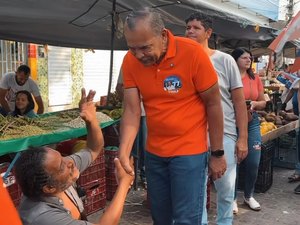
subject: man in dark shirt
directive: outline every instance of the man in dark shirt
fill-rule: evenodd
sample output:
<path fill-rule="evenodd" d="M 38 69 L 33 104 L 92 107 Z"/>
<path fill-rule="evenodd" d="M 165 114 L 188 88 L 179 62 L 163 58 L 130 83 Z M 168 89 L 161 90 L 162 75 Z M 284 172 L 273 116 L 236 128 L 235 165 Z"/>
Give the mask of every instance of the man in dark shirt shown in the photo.
<path fill-rule="evenodd" d="M 96 91 L 90 91 L 87 97 L 83 88 L 80 104 L 80 116 L 86 122 L 87 134 L 87 147 L 79 152 L 67 157 L 62 157 L 58 151 L 47 147 L 32 148 L 23 152 L 16 164 L 16 174 L 17 180 L 21 187 L 24 196 L 19 207 L 19 213 L 24 225 L 64 225 L 68 224 L 79 225 L 91 225 L 91 223 L 84 221 L 83 208 L 83 204 L 76 191 L 73 185 L 78 178 L 81 172 L 85 170 L 97 157 L 103 149 L 103 136 L 96 117 L 96 111 L 94 103 L 92 101 Z M 114 198 L 110 205 L 100 219 L 98 224 L 109 224 L 114 225 L 118 224 L 123 208 L 124 202 L 129 188 L 133 180 L 132 176 L 127 174 L 123 169 L 118 159 L 115 159 L 115 163 L 119 182 L 119 186 Z"/>

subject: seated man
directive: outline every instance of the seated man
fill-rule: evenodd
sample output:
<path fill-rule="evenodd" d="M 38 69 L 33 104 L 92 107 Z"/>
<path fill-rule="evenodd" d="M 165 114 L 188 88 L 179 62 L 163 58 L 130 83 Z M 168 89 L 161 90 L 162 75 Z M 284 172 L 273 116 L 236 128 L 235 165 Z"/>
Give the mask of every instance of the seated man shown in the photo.
<path fill-rule="evenodd" d="M 47 147 L 42 147 L 32 148 L 23 152 L 16 164 L 16 177 L 24 195 L 19 208 L 19 212 L 23 225 L 64 225 L 69 224 L 84 225 L 92 225 L 86 219 L 83 208 L 83 204 L 74 188 L 74 184 L 81 172 L 85 170 L 97 157 L 103 148 L 103 136 L 96 117 L 96 112 L 94 103 L 92 102 L 95 92 L 91 91 L 86 95 L 83 88 L 80 104 L 80 115 L 86 123 L 87 133 L 87 148 L 67 157 L 62 157 L 58 151 Z M 116 170 L 119 182 L 119 187 L 110 205 L 100 219 L 98 224 L 109 224 L 113 225 L 118 224 L 123 208 L 124 202 L 129 188 L 133 180 L 133 176 L 127 174 L 122 168 L 118 159 L 115 159 Z"/>

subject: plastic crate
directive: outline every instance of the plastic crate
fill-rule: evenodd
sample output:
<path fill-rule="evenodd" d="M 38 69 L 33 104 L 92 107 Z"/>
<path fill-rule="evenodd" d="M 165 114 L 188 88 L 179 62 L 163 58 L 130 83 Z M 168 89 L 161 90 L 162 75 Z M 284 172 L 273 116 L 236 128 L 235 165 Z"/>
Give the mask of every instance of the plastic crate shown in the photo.
<path fill-rule="evenodd" d="M 290 132 L 286 134 L 281 135 L 277 140 L 274 159 L 274 166 L 286 168 L 290 169 L 294 169 L 296 164 L 300 161 L 299 154 L 299 137 L 300 139 L 299 133 L 299 129 Z"/>
<path fill-rule="evenodd" d="M 115 136 L 119 137 L 120 125 L 120 123 L 116 123 L 118 124 L 115 124 L 111 126 L 105 127 L 107 128 L 102 129 L 104 135 Z"/>
<path fill-rule="evenodd" d="M 13 169 L 4 180 L 3 178 L 3 182 L 16 208 L 17 206 L 18 208 L 21 199 L 22 193 L 21 189 L 16 180 Z M 8 168 L 10 164 L 11 163 L 5 162 L 7 163 L 1 163 L 0 165 L 0 169 L 1 179 L 2 179 Z"/>
<path fill-rule="evenodd" d="M 119 137 L 119 124 L 115 124 L 115 125 L 104 128 L 103 131 L 104 142 L 105 146 L 119 146 L 120 142 Z"/>
<path fill-rule="evenodd" d="M 101 209 L 105 208 L 106 202 L 106 192 L 105 179 L 103 178 L 104 179 L 96 180 L 85 185 L 83 188 L 84 189 L 86 194 L 83 198 L 83 202 L 86 213 L 86 215 L 89 215 Z"/>
<path fill-rule="evenodd" d="M 106 196 L 107 200 L 112 200 L 113 197 L 118 187 L 117 179 L 116 178 L 115 173 L 106 173 Z"/>
<path fill-rule="evenodd" d="M 98 180 L 104 178 L 105 180 L 105 160 L 104 155 L 105 154 L 101 153 L 99 155 L 91 165 L 83 172 L 81 174 L 78 180 L 77 179 L 77 184 L 81 186 L 84 186 L 91 182 L 95 180 Z"/>
<path fill-rule="evenodd" d="M 120 143 L 119 138 L 118 136 L 104 135 L 104 140 L 105 146 L 119 146 Z"/>
<path fill-rule="evenodd" d="M 114 173 L 115 167 L 114 160 L 117 156 L 118 158 L 118 152 L 119 154 L 118 149 L 119 151 L 118 147 L 114 146 L 107 146 L 109 147 L 105 147 L 104 155 L 105 157 L 105 166 L 106 172 L 110 173 Z"/>
<path fill-rule="evenodd" d="M 264 163 L 264 162 L 268 162 L 273 159 L 276 145 L 276 141 L 268 141 L 270 142 L 262 143 L 261 150 L 260 167 L 260 169 L 263 169 L 265 164 Z"/>
<path fill-rule="evenodd" d="M 112 185 L 114 186 L 110 185 L 106 185 L 106 200 L 111 201 L 113 198 L 115 194 L 118 187 L 118 185 Z"/>
<path fill-rule="evenodd" d="M 116 180 L 115 176 L 111 176 L 113 177 L 106 177 L 106 187 L 107 193 L 109 192 L 113 192 L 113 196 L 114 194 L 114 193 L 116 190 L 118 186 L 117 180 Z M 110 200 L 112 199 L 107 199 Z"/>
<path fill-rule="evenodd" d="M 263 164 L 263 169 L 259 168 L 257 179 L 255 185 L 255 192 L 258 193 L 264 193 L 272 186 L 273 182 L 273 171 L 272 160 L 270 159 L 269 161 L 265 161 Z"/>
<path fill-rule="evenodd" d="M 106 183 L 106 196 L 107 200 L 112 200 L 118 186 L 115 174 L 115 170 L 114 157 L 115 159 L 118 155 L 118 148 L 113 146 L 111 147 L 106 147 L 105 150 L 105 165 Z"/>
<path fill-rule="evenodd" d="M 71 139 L 69 140 L 63 141 L 57 144 L 55 149 L 60 152 L 62 156 L 67 156 L 72 154 L 73 147 L 76 143 L 78 140 L 76 137 L 75 139 Z"/>
<path fill-rule="evenodd" d="M 263 193 L 265 192 L 272 186 L 273 182 L 273 157 L 275 149 L 275 146 L 276 142 L 274 141 L 270 141 L 262 144 L 261 149 L 261 157 L 259 166 L 257 179 L 255 185 L 255 192 L 258 193 Z M 238 180 L 238 189 L 243 190 L 244 188 L 244 184 L 245 168 L 243 163 L 241 163 L 239 167 Z"/>

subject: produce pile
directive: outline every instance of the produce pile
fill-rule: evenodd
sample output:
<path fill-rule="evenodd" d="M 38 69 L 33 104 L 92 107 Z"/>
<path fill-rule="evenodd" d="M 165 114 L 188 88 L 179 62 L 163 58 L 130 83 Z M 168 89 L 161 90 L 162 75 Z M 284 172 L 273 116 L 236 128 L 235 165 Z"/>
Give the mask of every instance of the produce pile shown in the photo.
<path fill-rule="evenodd" d="M 267 88 L 264 88 L 264 94 L 273 94 L 274 92 L 274 91 Z"/>
<path fill-rule="evenodd" d="M 68 111 L 60 112 L 48 115 L 35 118 L 21 117 L 13 117 L 9 116 L 5 117 L 0 114 L 0 140 L 6 140 L 46 134 L 70 129 L 71 128 L 78 128 L 85 127 L 85 122 L 80 118 L 79 114 L 79 110 L 72 110 Z M 96 115 L 99 122 L 103 123 L 108 122 L 113 120 L 110 117 L 100 112 L 97 112 Z"/>
<path fill-rule="evenodd" d="M 111 107 L 121 108 L 122 106 L 122 99 L 120 95 L 119 95 L 117 91 L 114 92 L 109 94 L 109 101 L 108 99 L 107 105 Z"/>
<path fill-rule="evenodd" d="M 109 97 L 105 105 L 100 105 L 98 106 L 106 107 L 100 111 L 105 114 L 111 118 L 115 120 L 120 119 L 123 113 L 122 104 L 123 106 L 122 99 L 122 98 L 116 90 L 115 92 L 111 93 L 109 93 Z"/>
<path fill-rule="evenodd" d="M 110 110 L 104 109 L 100 111 L 105 114 L 111 118 L 115 120 L 121 118 L 121 117 L 123 113 L 123 109 L 121 108 L 116 109 Z"/>
<path fill-rule="evenodd" d="M 289 123 L 293 121 L 298 120 L 298 116 L 297 116 L 292 113 L 288 113 L 282 110 L 278 112 L 278 115 L 276 115 L 273 111 L 272 113 L 268 113 L 264 111 L 257 111 L 257 113 L 261 116 L 259 117 L 260 121 L 260 127 L 261 135 L 263 135 L 271 131 Z"/>

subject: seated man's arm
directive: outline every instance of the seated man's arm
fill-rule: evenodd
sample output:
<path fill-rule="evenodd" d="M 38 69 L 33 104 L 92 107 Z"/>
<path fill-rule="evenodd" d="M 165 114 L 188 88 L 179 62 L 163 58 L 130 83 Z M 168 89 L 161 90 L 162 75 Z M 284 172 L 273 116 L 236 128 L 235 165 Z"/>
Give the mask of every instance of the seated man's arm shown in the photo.
<path fill-rule="evenodd" d="M 112 199 L 111 203 L 105 210 L 105 212 L 102 216 L 99 221 L 99 225 L 115 225 L 119 224 L 120 217 L 121 217 L 124 205 L 125 200 L 129 189 L 134 179 L 134 177 L 127 173 L 121 165 L 120 161 L 116 157 L 115 162 L 116 172 L 119 183 L 119 184 L 113 199 Z M 133 166 L 133 158 L 131 158 L 130 164 L 132 168 Z"/>
<path fill-rule="evenodd" d="M 80 115 L 82 119 L 86 122 L 87 134 L 87 147 L 91 150 L 92 160 L 94 161 L 102 150 L 104 145 L 103 135 L 100 126 L 99 128 L 99 123 L 96 117 L 96 108 L 94 103 L 93 102 L 93 98 L 95 95 L 95 91 L 89 91 L 88 95 L 86 97 L 85 89 L 82 89 L 82 96 L 80 102 Z"/>

